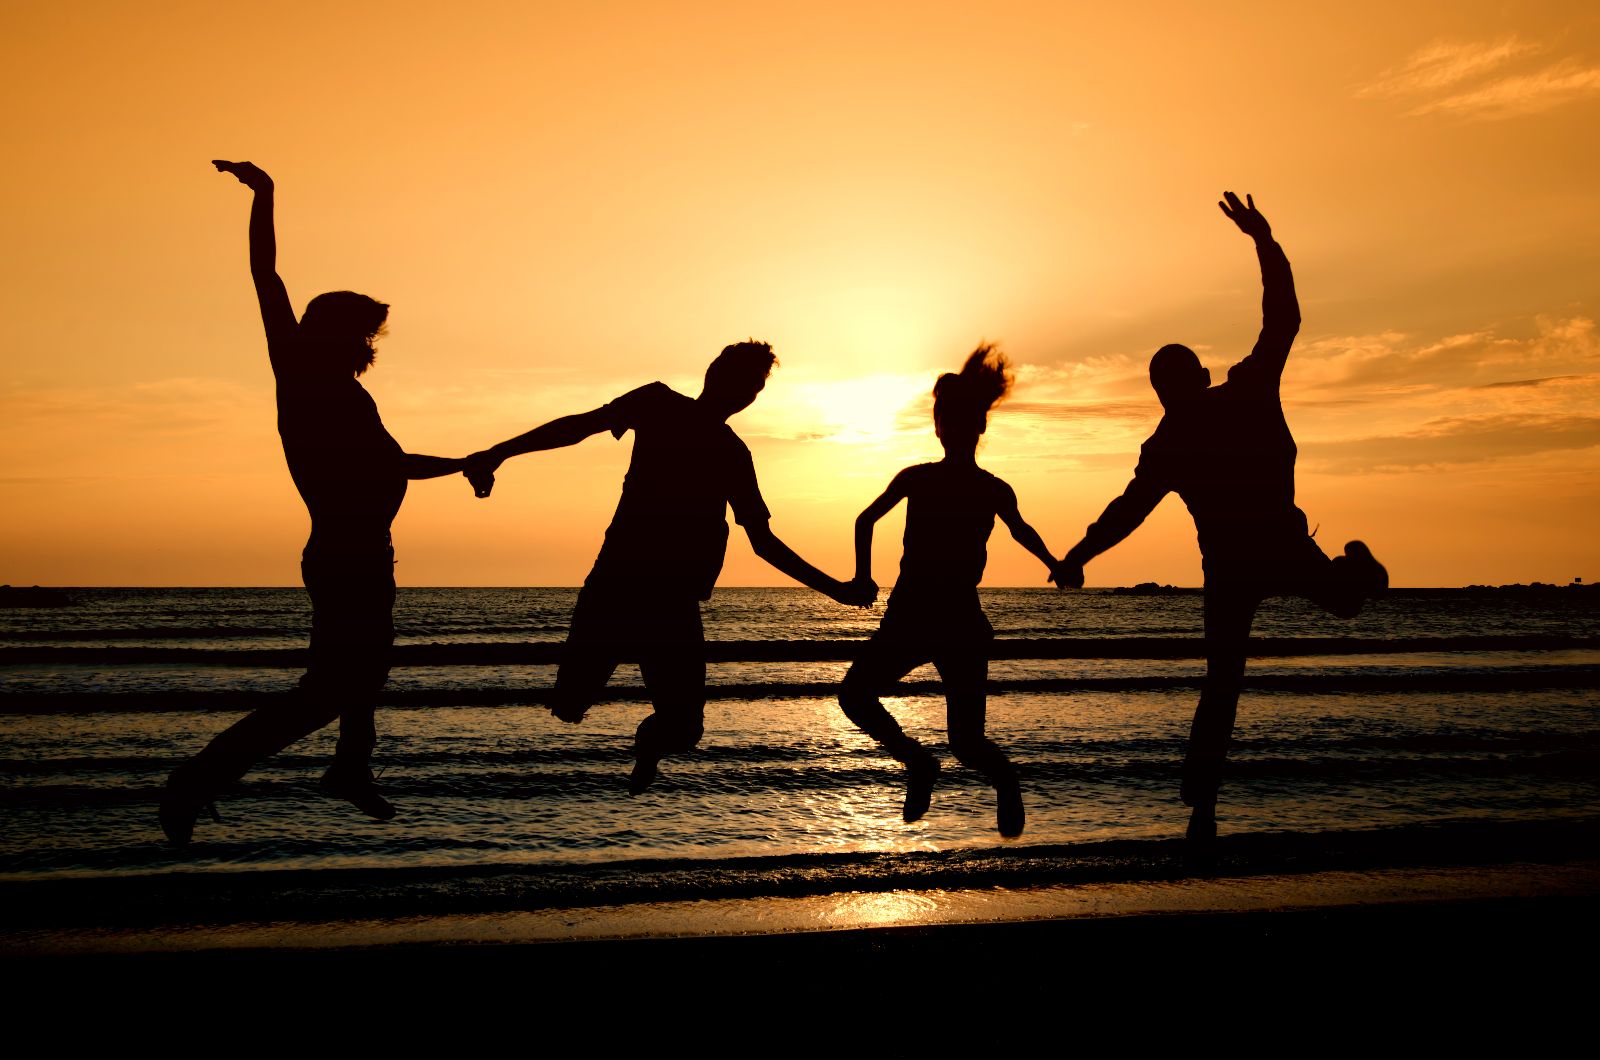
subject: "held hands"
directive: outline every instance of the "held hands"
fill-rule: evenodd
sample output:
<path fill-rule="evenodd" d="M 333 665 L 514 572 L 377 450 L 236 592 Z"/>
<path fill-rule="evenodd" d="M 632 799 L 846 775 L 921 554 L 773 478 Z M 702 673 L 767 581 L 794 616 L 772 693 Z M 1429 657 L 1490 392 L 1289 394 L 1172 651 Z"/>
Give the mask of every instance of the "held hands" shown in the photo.
<path fill-rule="evenodd" d="M 241 183 L 257 192 L 273 190 L 273 181 L 267 173 L 249 161 L 211 160 L 213 164 L 219 172 L 228 173 L 235 176 Z"/>
<path fill-rule="evenodd" d="M 1224 214 L 1238 226 L 1240 230 L 1259 242 L 1271 239 L 1271 228 L 1265 217 L 1254 206 L 1252 197 L 1248 193 L 1243 204 L 1235 193 L 1229 191 L 1224 193 L 1224 200 L 1218 203 Z"/>
<path fill-rule="evenodd" d="M 839 592 L 833 597 L 842 604 L 863 608 L 870 608 L 875 604 L 879 587 L 870 577 L 859 576 L 848 583 L 841 582 Z"/>
<path fill-rule="evenodd" d="M 463 462 L 463 473 L 473 487 L 475 496 L 481 499 L 490 497 L 494 484 L 494 472 L 502 461 L 486 450 L 469 455 Z"/>
<path fill-rule="evenodd" d="M 1050 565 L 1049 581 L 1054 583 L 1060 589 L 1070 588 L 1075 589 L 1083 587 L 1085 578 L 1083 565 L 1064 558 Z"/>

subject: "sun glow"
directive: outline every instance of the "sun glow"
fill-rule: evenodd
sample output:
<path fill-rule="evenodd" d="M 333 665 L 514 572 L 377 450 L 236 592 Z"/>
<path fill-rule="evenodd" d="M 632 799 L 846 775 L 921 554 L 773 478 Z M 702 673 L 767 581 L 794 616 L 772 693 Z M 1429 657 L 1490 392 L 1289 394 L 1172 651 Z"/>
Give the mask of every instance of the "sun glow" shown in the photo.
<path fill-rule="evenodd" d="M 931 381 L 924 375 L 878 373 L 863 377 L 802 382 L 793 387 L 789 404 L 782 408 L 782 414 L 790 423 L 794 436 L 850 444 L 888 445 L 906 429 L 930 391 Z"/>

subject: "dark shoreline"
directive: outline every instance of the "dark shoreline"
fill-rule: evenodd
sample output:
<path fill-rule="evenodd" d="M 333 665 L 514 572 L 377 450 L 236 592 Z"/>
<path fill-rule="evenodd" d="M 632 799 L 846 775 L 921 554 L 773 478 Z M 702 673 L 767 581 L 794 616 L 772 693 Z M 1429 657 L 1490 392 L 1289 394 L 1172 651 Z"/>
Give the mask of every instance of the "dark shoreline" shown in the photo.
<path fill-rule="evenodd" d="M 621 1048 L 692 1050 L 700 1056 L 821 1055 L 929 1056 L 1078 1051 L 1085 1048 L 1299 1050 L 1383 1042 L 1551 1050 L 1588 1031 L 1592 988 L 1584 968 L 1600 937 L 1594 897 L 1514 896 L 1495 899 L 1339 906 L 1316 909 L 1117 916 L 722 937 L 617 939 L 544 943 L 398 945 L 310 950 L 271 949 L 117 955 L 0 957 L 15 1010 L 35 1022 L 52 1016 L 72 1038 L 118 1042 L 173 1032 L 190 1048 L 220 1047 L 261 1035 L 263 1043 L 311 1032 L 369 1047 L 431 1043 L 456 1052 L 486 1034 L 511 1033 L 535 1042 L 576 1038 L 606 1056 Z"/>

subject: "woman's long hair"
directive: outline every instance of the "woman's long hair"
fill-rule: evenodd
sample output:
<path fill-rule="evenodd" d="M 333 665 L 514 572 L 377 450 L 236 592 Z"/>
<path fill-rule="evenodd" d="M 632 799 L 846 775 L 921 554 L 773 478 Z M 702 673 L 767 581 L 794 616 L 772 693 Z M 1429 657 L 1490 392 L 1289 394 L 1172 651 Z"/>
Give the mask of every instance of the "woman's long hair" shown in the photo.
<path fill-rule="evenodd" d="M 991 343 L 982 343 L 967 358 L 959 373 L 946 373 L 940 376 L 933 389 L 935 427 L 941 437 L 950 432 L 967 431 L 975 437 L 986 432 L 988 411 L 1006 396 L 1015 380 L 1007 358 Z"/>

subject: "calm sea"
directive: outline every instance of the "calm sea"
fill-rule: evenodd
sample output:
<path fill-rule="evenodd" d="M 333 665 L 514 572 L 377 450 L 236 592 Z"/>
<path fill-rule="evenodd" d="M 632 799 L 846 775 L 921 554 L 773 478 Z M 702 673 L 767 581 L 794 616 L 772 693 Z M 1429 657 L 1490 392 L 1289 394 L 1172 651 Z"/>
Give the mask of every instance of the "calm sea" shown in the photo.
<path fill-rule="evenodd" d="M 240 715 L 293 687 L 310 615 L 300 589 L 80 589 L 69 608 L 0 610 L 0 798 L 4 805 L 0 880 L 254 869 L 516 867 L 555 870 L 650 861 L 708 874 L 747 857 L 792 867 L 832 853 L 974 852 L 997 846 L 991 792 L 943 751 L 944 706 L 931 668 L 914 673 L 889 705 L 907 729 L 942 752 L 947 766 L 928 818 L 910 827 L 899 820 L 901 770 L 842 717 L 832 696 L 852 641 L 869 635 L 881 613 L 848 610 L 801 589 L 721 589 L 705 608 L 707 635 L 729 661 L 713 663 L 705 740 L 699 753 L 666 762 L 658 785 L 637 799 L 626 795 L 631 731 L 647 710 L 635 666 L 619 668 L 611 697 L 577 727 L 553 720 L 542 706 L 575 589 L 412 589 L 398 594 L 399 655 L 379 718 L 381 783 L 402 810 L 392 823 L 375 823 L 315 791 L 334 736 L 323 731 L 255 769 L 220 802 L 223 823 L 202 819 L 193 848 L 177 853 L 163 845 L 153 811 L 165 773 Z M 1340 830 L 1600 817 L 1600 593 L 1586 590 L 1532 591 L 1395 591 L 1355 621 L 1337 622 L 1297 601 L 1269 601 L 1254 627 L 1266 656 L 1252 659 L 1221 811 L 1221 832 L 1301 835 Z M 1005 657 L 990 664 L 989 731 L 1020 767 L 1029 816 L 1026 834 L 1008 849 L 1114 840 L 1153 841 L 1181 834 L 1186 812 L 1176 799 L 1177 773 L 1199 680 L 1200 596 L 996 589 L 982 595 Z"/>

